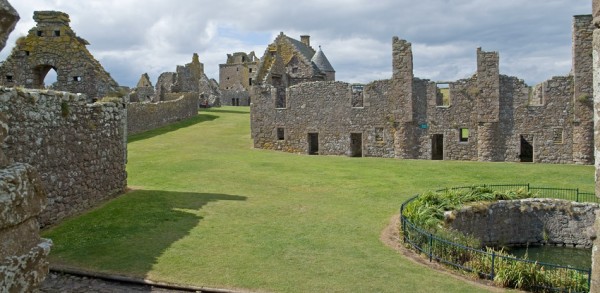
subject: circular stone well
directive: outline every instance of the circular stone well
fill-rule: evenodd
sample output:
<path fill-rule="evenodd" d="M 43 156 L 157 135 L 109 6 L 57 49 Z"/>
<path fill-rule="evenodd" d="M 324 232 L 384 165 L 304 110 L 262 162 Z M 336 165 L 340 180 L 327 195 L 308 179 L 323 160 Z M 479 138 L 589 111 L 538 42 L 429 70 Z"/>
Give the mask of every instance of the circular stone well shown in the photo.
<path fill-rule="evenodd" d="M 596 214 L 600 209 L 600 205 L 592 203 L 580 203 L 564 200 L 543 198 L 545 199 L 529 199 L 500 201 L 496 202 L 474 203 L 457 210 L 446 212 L 445 221 L 450 228 L 478 238 L 483 246 L 495 247 L 502 246 L 549 245 L 569 246 L 585 248 L 591 248 L 593 244 L 591 237 Z"/>

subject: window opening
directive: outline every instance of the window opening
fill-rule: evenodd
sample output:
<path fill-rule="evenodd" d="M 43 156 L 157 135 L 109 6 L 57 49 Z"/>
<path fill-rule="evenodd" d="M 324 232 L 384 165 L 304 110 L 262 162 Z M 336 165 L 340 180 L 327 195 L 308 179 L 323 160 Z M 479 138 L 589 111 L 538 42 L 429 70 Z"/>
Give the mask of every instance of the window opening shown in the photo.
<path fill-rule="evenodd" d="M 6 75 L 6 78 L 7 82 L 13 82 L 13 76 L 11 75 Z"/>
<path fill-rule="evenodd" d="M 436 85 L 437 89 L 436 96 L 436 106 L 449 106 L 450 104 L 450 84 L 448 83 L 437 83 Z"/>
<path fill-rule="evenodd" d="M 56 30 L 55 29 L 54 34 L 55 37 L 59 37 L 60 35 L 60 30 Z"/>
<path fill-rule="evenodd" d="M 364 95 L 363 97 L 364 86 L 362 85 L 352 85 L 351 90 L 352 88 L 352 102 L 351 100 L 352 107 L 363 107 L 364 103 Z"/>
<path fill-rule="evenodd" d="M 284 128 L 277 128 L 277 139 L 280 140 L 284 140 L 285 138 L 285 132 Z"/>
<path fill-rule="evenodd" d="M 468 142 L 469 138 L 469 129 L 467 128 L 460 128 L 459 131 L 460 132 L 459 137 L 459 141 L 462 142 Z"/>
<path fill-rule="evenodd" d="M 39 37 L 43 36 L 43 31 L 39 30 L 37 32 L 37 36 Z"/>

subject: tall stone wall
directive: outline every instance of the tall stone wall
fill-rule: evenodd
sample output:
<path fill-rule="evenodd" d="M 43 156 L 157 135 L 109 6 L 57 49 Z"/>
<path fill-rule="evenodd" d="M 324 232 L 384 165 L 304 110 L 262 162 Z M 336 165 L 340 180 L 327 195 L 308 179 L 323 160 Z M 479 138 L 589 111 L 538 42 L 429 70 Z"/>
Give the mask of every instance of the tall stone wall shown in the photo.
<path fill-rule="evenodd" d="M 574 17 L 573 24 L 573 81 L 574 85 L 573 94 L 573 158 L 574 162 L 581 164 L 594 164 L 593 143 L 593 111 L 592 60 L 592 50 L 593 28 L 592 15 L 579 15 Z"/>
<path fill-rule="evenodd" d="M 452 215 L 447 217 L 446 221 L 451 228 L 472 236 L 480 240 L 482 245 L 494 247 L 501 246 L 550 245 L 590 248 L 592 244 L 590 237 L 596 214 L 600 209 L 599 204 L 585 203 L 579 203 L 561 200 L 549 199 L 524 199 L 526 200 L 503 201 L 492 203 L 486 208 L 479 206 L 466 206 L 459 210 L 451 211 Z"/>
<path fill-rule="evenodd" d="M 410 43 L 394 37 L 392 45 L 393 74 L 392 79 L 361 86 L 316 82 L 284 88 L 276 84 L 271 87 L 257 86 L 251 95 L 252 133 L 256 147 L 303 153 L 309 152 L 309 133 L 318 134 L 318 154 L 356 155 L 358 132 L 362 135 L 363 156 L 395 157 L 399 158 L 552 163 L 581 163 L 573 157 L 577 147 L 592 144 L 578 136 L 575 129 L 579 124 L 573 117 L 591 115 L 591 109 L 579 108 L 579 114 L 574 115 L 574 76 L 555 77 L 531 89 L 520 79 L 499 74 L 499 53 L 477 50 L 478 70 L 472 77 L 449 83 L 449 104 L 441 103 L 440 91 L 433 82 L 412 77 L 412 52 Z M 370 136 L 377 137 L 376 145 L 367 141 Z M 580 17 L 576 20 L 589 22 L 591 18 Z M 391 147 L 387 144 L 390 137 L 392 141 Z M 301 126 L 311 125 L 310 130 Z M 577 38 L 586 44 L 585 38 Z"/>
<path fill-rule="evenodd" d="M 594 151 L 595 157 L 600 158 L 600 4 L 600 0 L 593 0 L 592 6 L 594 27 L 593 36 L 592 58 L 593 78 L 594 132 Z M 593 236 L 594 244 L 592 251 L 592 276 L 590 292 L 600 292 L 600 213 L 596 217 L 594 228 L 596 235 Z M 600 199 L 600 159 L 595 160 L 595 194 Z"/>
<path fill-rule="evenodd" d="M 47 189 L 48 201 L 47 209 L 40 214 L 40 224 L 44 226 L 51 225 L 67 217 L 84 211 L 106 200 L 124 192 L 127 184 L 125 166 L 126 160 L 125 107 L 120 101 L 88 104 L 86 95 L 40 90 L 24 90 L 12 88 L 0 88 L 0 112 L 5 113 L 9 131 L 3 149 L 10 162 L 22 162 L 34 166 L 39 172 L 42 184 Z"/>
<path fill-rule="evenodd" d="M 196 116 L 198 112 L 198 98 L 197 93 L 180 93 L 178 99 L 170 101 L 166 101 L 155 103 L 129 103 L 127 107 L 127 129 L 128 135 L 131 135 L 158 128 L 169 124 Z"/>

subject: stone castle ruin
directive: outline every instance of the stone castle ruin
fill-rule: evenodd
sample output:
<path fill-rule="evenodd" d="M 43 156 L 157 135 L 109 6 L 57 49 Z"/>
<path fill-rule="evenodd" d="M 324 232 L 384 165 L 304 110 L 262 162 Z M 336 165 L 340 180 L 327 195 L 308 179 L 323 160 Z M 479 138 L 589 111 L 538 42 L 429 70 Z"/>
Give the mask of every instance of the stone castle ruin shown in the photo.
<path fill-rule="evenodd" d="M 222 105 L 237 106 L 250 106 L 250 89 L 253 84 L 253 77 L 257 70 L 259 61 L 254 52 L 247 54 L 243 52 L 237 52 L 232 54 L 227 54 L 227 60 L 225 64 L 219 64 L 219 84 L 222 95 L 221 100 Z"/>
<path fill-rule="evenodd" d="M 592 31 L 592 17 L 585 15 L 574 17 L 573 72 L 570 76 L 555 77 L 531 89 L 520 79 L 499 74 L 499 53 L 477 50 L 477 72 L 470 78 L 448 83 L 445 90 L 435 82 L 413 77 L 413 61 L 411 43 L 394 37 L 392 44 L 393 78 L 360 85 L 332 81 L 331 72 L 317 66 L 311 67 L 303 55 L 302 41 L 294 40 L 282 34 L 267 49 L 259 66 L 256 83 L 252 91 L 251 126 L 255 148 L 310 154 L 384 157 L 409 159 L 491 161 L 594 164 L 591 57 Z"/>
<path fill-rule="evenodd" d="M 153 87 L 149 77 L 146 73 L 142 75 L 137 85 L 130 94 L 130 102 L 153 102 L 168 101 L 177 99 L 186 93 L 198 96 L 200 106 L 212 107 L 215 106 L 220 106 L 220 92 L 218 83 L 213 79 L 209 79 L 204 72 L 204 64 L 200 62 L 198 54 L 194 53 L 191 62 L 183 66 L 179 65 L 176 68 L 176 72 L 164 72 L 159 77 L 155 87 Z"/>
<path fill-rule="evenodd" d="M 38 24 L 30 30 L 27 36 L 19 38 L 12 52 L 0 67 L 0 85 L 11 87 L 17 86 L 35 89 L 43 89 L 47 87 L 57 90 L 78 93 L 84 93 L 90 100 L 97 99 L 118 91 L 118 85 L 86 48 L 89 43 L 76 35 L 69 25 L 70 19 L 66 13 L 54 11 L 35 11 L 33 18 Z M 50 70 L 55 70 L 57 75 L 56 83 L 51 85 L 44 85 L 44 79 Z"/>

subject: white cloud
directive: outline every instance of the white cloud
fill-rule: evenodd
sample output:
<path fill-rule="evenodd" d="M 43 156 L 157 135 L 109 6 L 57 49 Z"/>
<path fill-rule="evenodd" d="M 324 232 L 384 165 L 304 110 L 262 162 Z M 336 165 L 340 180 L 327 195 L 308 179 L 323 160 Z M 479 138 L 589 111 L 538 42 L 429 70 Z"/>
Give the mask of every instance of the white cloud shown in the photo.
<path fill-rule="evenodd" d="M 238 51 L 255 51 L 260 58 L 266 46 L 281 31 L 296 39 L 302 34 L 311 34 L 313 47 L 320 45 L 336 70 L 337 79 L 352 82 L 364 82 L 391 77 L 391 38 L 397 36 L 412 43 L 416 76 L 436 80 L 452 80 L 469 76 L 475 71 L 475 48 L 480 47 L 488 51 L 500 51 L 502 74 L 516 75 L 530 83 L 536 83 L 555 75 L 565 75 L 570 69 L 571 15 L 591 13 L 590 1 L 538 0 L 506 0 L 500 1 L 478 0 L 436 0 L 426 1 L 392 0 L 369 1 L 365 0 L 312 0 L 292 2 L 268 0 L 241 2 L 234 0 L 209 1 L 205 0 L 88 0 L 84 1 L 50 0 L 13 0 L 12 4 L 21 15 L 21 20 L 8 42 L 8 47 L 0 53 L 0 59 L 4 59 L 17 36 L 26 34 L 35 24 L 32 19 L 33 10 L 57 10 L 67 12 L 71 17 L 71 26 L 78 35 L 91 43 L 89 49 L 119 83 L 130 86 L 135 84 L 142 73 L 148 72 L 154 81 L 162 71 L 174 71 L 176 66 L 190 62 L 193 53 L 198 52 L 209 77 L 218 78 L 218 64 L 225 62 L 226 54 Z"/>

